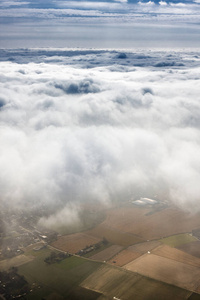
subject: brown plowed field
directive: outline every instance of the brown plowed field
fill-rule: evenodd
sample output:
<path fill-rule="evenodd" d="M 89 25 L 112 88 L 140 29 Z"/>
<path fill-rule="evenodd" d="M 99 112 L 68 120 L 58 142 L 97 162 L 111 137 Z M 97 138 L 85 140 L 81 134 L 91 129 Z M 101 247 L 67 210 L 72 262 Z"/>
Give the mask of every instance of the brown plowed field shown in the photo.
<path fill-rule="evenodd" d="M 177 249 L 179 249 L 187 253 L 196 257 L 200 258 L 200 241 L 195 241 L 197 242 L 193 242 L 186 244 L 185 244 L 181 246 L 177 247 Z"/>
<path fill-rule="evenodd" d="M 104 265 L 90 275 L 87 279 L 82 282 L 81 286 L 102 293 L 108 298 L 105 299 L 114 299 L 114 297 L 125 300 L 140 300 L 138 299 L 147 300 L 167 300 L 171 299 L 175 300 L 186 300 L 191 294 L 191 292 L 184 290 L 180 288 L 147 278 L 135 273 L 129 272 L 120 268 Z"/>
<path fill-rule="evenodd" d="M 75 233 L 77 234 L 68 235 L 59 237 L 57 241 L 53 242 L 51 245 L 54 247 L 63 251 L 67 251 L 71 253 L 75 253 L 84 248 L 87 246 L 92 245 L 102 240 L 99 238 L 93 237 L 83 233 Z"/>
<path fill-rule="evenodd" d="M 142 238 L 146 240 L 159 239 L 163 237 L 186 232 L 191 232 L 195 228 L 199 227 L 200 223 L 200 214 L 192 215 L 179 209 L 174 207 L 170 207 L 152 214 L 146 215 L 150 210 L 146 208 L 139 208 L 131 205 L 128 207 L 122 207 L 113 209 L 108 211 L 106 220 L 102 224 L 106 227 L 113 230 L 117 230 L 121 232 L 131 233 Z"/>
<path fill-rule="evenodd" d="M 106 261 L 108 260 L 119 252 L 123 249 L 123 247 L 118 245 L 113 245 L 109 247 L 94 255 L 89 258 L 91 259 L 101 261 Z"/>
<path fill-rule="evenodd" d="M 124 250 L 122 251 L 115 256 L 110 260 L 107 262 L 111 264 L 111 265 L 122 266 L 126 264 L 127 264 L 140 256 L 141 254 L 137 252 L 133 252 L 128 250 Z"/>
<path fill-rule="evenodd" d="M 128 264 L 124 266 L 125 269 L 147 276 L 151 278 L 177 286 L 193 291 L 197 290 L 200 283 L 200 268 L 195 267 L 190 265 L 179 262 L 166 258 L 152 254 L 146 254 Z"/>
<path fill-rule="evenodd" d="M 161 256 L 167 258 L 177 261 L 187 264 L 195 266 L 200 268 L 200 259 L 193 256 L 175 248 L 165 245 L 161 245 L 152 251 L 153 254 Z"/>
<path fill-rule="evenodd" d="M 152 251 L 152 250 L 162 244 L 158 241 L 151 241 L 147 242 L 141 243 L 128 247 L 128 250 L 135 252 L 137 252 L 143 254 L 147 253 L 148 251 Z"/>
<path fill-rule="evenodd" d="M 128 233 L 125 233 L 117 229 L 117 230 L 114 229 L 103 224 L 100 224 L 100 225 L 93 229 L 87 232 L 87 234 L 97 237 L 101 238 L 101 240 L 104 236 L 110 243 L 120 245 L 126 247 L 143 241 L 145 240 L 141 238 Z"/>

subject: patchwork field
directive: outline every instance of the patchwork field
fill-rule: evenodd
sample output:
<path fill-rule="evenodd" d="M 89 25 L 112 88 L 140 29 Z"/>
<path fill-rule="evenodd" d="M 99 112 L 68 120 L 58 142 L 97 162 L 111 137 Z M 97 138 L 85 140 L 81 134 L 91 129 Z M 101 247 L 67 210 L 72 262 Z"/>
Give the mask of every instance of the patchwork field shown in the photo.
<path fill-rule="evenodd" d="M 86 233 L 92 236 L 97 237 L 102 239 L 104 236 L 110 243 L 115 244 L 117 244 L 126 247 L 143 241 L 145 240 L 135 235 L 123 232 L 117 229 L 117 230 L 114 229 L 107 226 L 103 224 L 100 224 L 100 225 Z"/>
<path fill-rule="evenodd" d="M 0 262 L 0 269 L 7 269 L 12 265 L 19 266 L 19 273 L 24 276 L 34 290 L 28 296 L 28 300 L 40 299 L 44 298 L 48 300 L 54 299 L 108 300 L 116 298 L 126 300 L 153 300 L 166 300 L 170 299 L 183 300 L 195 300 L 200 298 L 195 292 L 200 293 L 200 241 L 186 232 L 190 232 L 195 228 L 199 227 L 199 216 L 191 216 L 174 208 L 167 208 L 150 214 L 151 208 L 144 207 L 140 208 L 128 204 L 124 206 L 107 210 L 107 216 L 104 222 L 89 231 L 62 236 L 56 241 L 51 244 L 55 249 L 75 253 L 88 246 L 96 244 L 105 238 L 109 243 L 101 243 L 101 247 L 85 255 L 90 259 L 74 256 L 57 263 L 50 265 L 44 264 L 44 258 L 50 255 L 53 249 L 46 247 L 39 251 L 34 251 L 35 245 L 26 248 L 24 255 L 15 258 L 15 264 L 10 260 L 11 264 L 3 266 L 4 261 Z M 109 264 L 102 264 L 105 260 Z M 22 261 L 17 264 L 17 259 Z"/>
<path fill-rule="evenodd" d="M 107 262 L 111 264 L 111 265 L 122 266 L 129 263 L 130 262 L 137 258 L 141 255 L 140 253 L 127 250 L 124 250 L 122 251 L 116 255 L 111 259 Z"/>
<path fill-rule="evenodd" d="M 170 247 L 166 245 L 161 245 L 153 250 L 152 252 L 153 254 L 161 256 L 167 258 L 177 261 L 200 268 L 200 259 L 193 256 L 175 248 Z"/>
<path fill-rule="evenodd" d="M 146 240 L 158 239 L 180 233 L 191 232 L 195 228 L 199 227 L 200 223 L 200 214 L 192 215 L 192 216 L 188 213 L 180 210 L 174 207 L 169 207 L 153 214 L 149 214 L 150 209 L 146 208 L 139 208 L 134 206 L 128 205 L 130 206 L 117 208 L 108 211 L 106 219 L 102 224 L 104 226 L 110 229 L 122 232 L 130 233 L 135 235 Z"/>
<path fill-rule="evenodd" d="M 196 257 L 200 258 L 200 241 L 195 241 L 197 242 L 193 242 L 186 244 L 183 245 L 178 247 L 177 248 L 183 251 Z"/>
<path fill-rule="evenodd" d="M 90 259 L 102 261 L 106 261 L 108 260 L 119 252 L 123 249 L 123 247 L 118 245 L 113 245 L 111 246 L 106 249 L 105 249 L 102 251 L 90 257 Z"/>
<path fill-rule="evenodd" d="M 179 287 L 193 291 L 196 291 L 200 283 L 200 268 L 196 267 L 160 256 L 152 254 L 146 254 L 128 264 L 124 266 L 125 269 L 147 276 L 151 278 L 174 285 L 179 286 Z"/>
<path fill-rule="evenodd" d="M 19 267 L 19 273 L 24 276 L 31 286 L 32 285 L 39 287 L 37 289 L 33 287 L 33 291 L 28 297 L 28 299 L 41 299 L 44 297 L 50 297 L 53 293 L 57 293 L 60 297 L 64 297 L 64 299 L 90 299 L 94 300 L 98 298 L 101 294 L 94 293 L 84 289 L 79 287 L 79 284 L 97 269 L 102 265 L 96 262 L 89 261 L 78 257 L 71 257 L 64 260 L 59 263 L 48 265 L 44 262 L 44 259 L 49 253 L 48 249 L 46 254 L 44 253 L 40 256 L 36 257 L 34 261 L 30 262 Z"/>
<path fill-rule="evenodd" d="M 151 250 L 157 247 L 162 244 L 158 241 L 149 241 L 147 242 L 141 243 L 128 247 L 128 250 L 135 252 L 137 252 L 141 254 L 144 254 L 148 252 L 149 251 L 153 251 Z"/>
<path fill-rule="evenodd" d="M 101 241 L 101 239 L 97 237 L 89 236 L 88 234 L 80 233 L 75 233 L 77 234 L 68 235 L 59 237 L 57 241 L 53 242 L 51 245 L 54 247 L 63 251 L 67 251 L 71 253 L 75 253 L 84 248 L 87 246 L 92 245 Z"/>
<path fill-rule="evenodd" d="M 81 286 L 104 294 L 107 298 L 105 299 L 112 299 L 117 298 L 125 300 L 139 299 L 148 300 L 152 299 L 155 300 L 167 300 L 171 299 L 182 300 L 187 299 L 192 293 L 183 289 L 160 282 L 154 280 L 149 278 L 146 278 L 138 274 L 132 273 L 122 269 L 110 266 L 104 265 L 97 270 L 82 282 Z"/>

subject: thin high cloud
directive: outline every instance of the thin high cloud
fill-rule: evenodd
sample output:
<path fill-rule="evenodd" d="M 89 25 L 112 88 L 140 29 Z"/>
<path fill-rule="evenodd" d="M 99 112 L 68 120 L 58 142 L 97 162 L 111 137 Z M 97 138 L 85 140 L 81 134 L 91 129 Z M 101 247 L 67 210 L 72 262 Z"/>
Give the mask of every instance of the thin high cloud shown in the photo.
<path fill-rule="evenodd" d="M 17 7 L 27 5 L 25 6 L 29 5 L 29 2 L 21 1 L 0 1 L 0 8 L 6 8 L 15 7 L 15 6 Z"/>
<path fill-rule="evenodd" d="M 116 199 L 130 199 L 140 196 L 154 197 L 157 193 L 159 199 L 169 199 L 182 208 L 194 211 L 200 210 L 199 200 L 200 194 L 199 182 L 200 178 L 200 125 L 199 88 L 200 54 L 196 52 L 128 52 L 123 55 L 113 51 L 92 51 L 26 50 L 27 51 L 1 51 L 2 57 L 0 79 L 1 83 L 0 114 L 0 180 L 1 204 L 6 203 L 16 208 L 37 206 L 43 203 L 61 209 L 56 215 L 41 221 L 49 226 L 57 220 L 63 221 L 71 212 L 73 221 L 78 218 L 79 203 L 86 200 L 99 201 L 106 204 Z"/>
<path fill-rule="evenodd" d="M 200 13 L 198 1 L 183 1 L 179 2 L 167 1 L 47 1 L 43 2 L 39 1 L 0 1 L 0 7 L 1 27 L 0 38 L 2 47 L 10 48 L 21 47 L 89 47 L 122 48 L 126 47 L 130 48 L 139 47 L 172 47 L 199 47 L 199 31 Z"/>

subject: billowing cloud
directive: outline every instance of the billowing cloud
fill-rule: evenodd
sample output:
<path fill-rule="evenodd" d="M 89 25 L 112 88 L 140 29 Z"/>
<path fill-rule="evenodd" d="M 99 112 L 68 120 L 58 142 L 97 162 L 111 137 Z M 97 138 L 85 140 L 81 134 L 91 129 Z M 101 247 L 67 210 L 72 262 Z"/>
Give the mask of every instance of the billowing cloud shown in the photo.
<path fill-rule="evenodd" d="M 161 1 L 160 0 L 159 5 L 164 6 L 168 5 L 167 4 L 167 2 L 163 1 Z"/>
<path fill-rule="evenodd" d="M 66 228 L 66 226 L 69 226 L 73 224 L 77 224 L 77 226 L 78 226 L 80 222 L 79 214 L 79 210 L 76 205 L 76 207 L 68 204 L 61 210 L 59 210 L 54 214 L 49 215 L 51 216 L 45 217 L 41 217 L 37 225 L 55 230 L 60 230 L 60 228 Z"/>
<path fill-rule="evenodd" d="M 156 52 L 152 51 L 140 52 L 127 52 L 123 55 L 115 51 L 88 50 L 38 50 L 1 51 L 0 98 L 0 182 L 1 204 L 5 203 L 14 207 L 29 207 L 44 204 L 59 207 L 59 213 L 41 221 L 50 227 L 58 218 L 62 222 L 69 214 L 74 221 L 79 213 L 79 204 L 85 200 L 98 201 L 106 204 L 115 199 L 129 199 L 140 196 L 153 197 L 156 193 L 160 199 L 169 199 L 185 209 L 200 210 L 200 189 L 198 183 L 200 179 L 200 121 L 199 86 L 200 56 L 199 52 Z"/>

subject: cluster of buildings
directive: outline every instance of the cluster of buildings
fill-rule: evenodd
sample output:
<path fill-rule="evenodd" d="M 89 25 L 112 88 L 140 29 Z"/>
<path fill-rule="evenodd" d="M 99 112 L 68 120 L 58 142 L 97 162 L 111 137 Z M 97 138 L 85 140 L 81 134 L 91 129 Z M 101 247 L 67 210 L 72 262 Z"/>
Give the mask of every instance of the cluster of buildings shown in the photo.
<path fill-rule="evenodd" d="M 5 259 L 13 257 L 19 255 L 23 253 L 23 249 L 30 245 L 31 245 L 43 242 L 45 244 L 49 243 L 57 239 L 57 233 L 52 231 L 48 231 L 44 229 L 38 229 L 34 223 L 36 223 L 36 219 L 34 215 L 26 216 L 25 213 L 17 213 L 19 212 L 13 213 L 3 214 L 8 217 L 4 220 L 3 215 L 0 224 L 0 259 Z"/>

